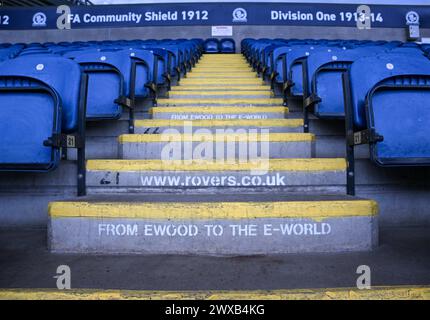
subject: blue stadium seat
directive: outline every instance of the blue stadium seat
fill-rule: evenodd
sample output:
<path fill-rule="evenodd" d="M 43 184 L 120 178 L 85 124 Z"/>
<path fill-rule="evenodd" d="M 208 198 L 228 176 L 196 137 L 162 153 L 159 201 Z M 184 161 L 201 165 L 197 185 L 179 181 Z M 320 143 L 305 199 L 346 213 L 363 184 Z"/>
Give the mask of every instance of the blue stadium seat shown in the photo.
<path fill-rule="evenodd" d="M 419 54 L 384 53 L 379 55 L 361 58 L 354 62 L 343 76 L 345 101 L 347 137 L 348 164 L 348 194 L 355 194 L 355 187 L 354 146 L 361 144 L 369 144 L 371 160 L 379 166 L 425 166 L 430 165 L 430 130 L 427 124 L 430 123 L 430 114 L 428 106 L 430 99 L 430 60 Z"/>
<path fill-rule="evenodd" d="M 234 53 L 236 52 L 236 48 L 234 40 L 230 38 L 225 38 L 220 40 L 220 52 L 223 53 Z"/>
<path fill-rule="evenodd" d="M 153 87 L 152 76 L 154 60 L 147 62 L 150 56 L 153 60 L 153 56 L 149 51 L 143 50 L 123 50 L 119 51 L 93 51 L 76 56 L 74 60 L 80 64 L 85 72 L 89 75 L 89 87 L 87 111 L 87 119 L 92 120 L 118 119 L 122 113 L 122 107 L 129 108 L 129 132 L 134 133 L 134 114 L 133 110 L 136 97 L 145 98 L 152 98 L 149 92 L 149 87 Z"/>
<path fill-rule="evenodd" d="M 219 40 L 214 38 L 209 38 L 211 39 L 207 39 L 204 43 L 204 47 L 205 53 L 219 53 L 219 44 L 220 46 Z"/>
<path fill-rule="evenodd" d="M 333 52 L 318 52 L 311 55 L 304 61 L 303 70 L 303 100 L 304 122 L 304 129 L 307 133 L 309 129 L 308 113 L 311 112 L 318 117 L 322 119 L 344 119 L 345 115 L 342 82 L 342 75 L 355 60 L 367 56 L 388 51 L 384 46 L 366 46 L 348 50 L 337 50 Z"/>
<path fill-rule="evenodd" d="M 0 171 L 15 171 L 48 172 L 54 169 L 60 164 L 60 148 L 74 147 L 78 149 L 78 195 L 85 195 L 85 109 L 87 86 L 87 76 L 82 74 L 78 64 L 65 58 L 53 56 L 40 56 L 36 55 L 17 58 L 0 64 L 0 104 L 4 107 L 0 108 L 0 129 L 2 136 L 0 143 Z"/>

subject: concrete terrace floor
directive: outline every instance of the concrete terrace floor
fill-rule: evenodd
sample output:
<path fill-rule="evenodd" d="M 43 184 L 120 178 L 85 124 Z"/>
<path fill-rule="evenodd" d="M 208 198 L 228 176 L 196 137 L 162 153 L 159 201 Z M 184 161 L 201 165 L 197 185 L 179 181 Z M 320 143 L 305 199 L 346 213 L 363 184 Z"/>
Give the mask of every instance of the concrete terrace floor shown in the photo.
<path fill-rule="evenodd" d="M 408 228 L 384 228 L 380 230 L 380 246 L 371 252 L 324 254 L 304 254 L 226 257 L 158 255 L 101 255 L 51 254 L 47 248 L 47 229 L 4 228 L 0 230 L 0 288 L 56 288 L 55 274 L 58 266 L 64 264 L 70 266 L 72 275 L 72 288 L 104 289 L 155 290 L 259 290 L 355 287 L 357 277 L 356 270 L 359 265 L 368 265 L 372 269 L 372 286 L 405 285 L 430 285 L 430 227 Z"/>

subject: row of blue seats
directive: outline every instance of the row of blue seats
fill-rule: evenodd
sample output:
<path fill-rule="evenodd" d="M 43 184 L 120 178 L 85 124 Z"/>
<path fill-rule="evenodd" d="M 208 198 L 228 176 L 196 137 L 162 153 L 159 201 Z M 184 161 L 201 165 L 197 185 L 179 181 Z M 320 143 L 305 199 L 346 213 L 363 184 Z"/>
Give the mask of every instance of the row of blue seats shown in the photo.
<path fill-rule="evenodd" d="M 0 49 L 0 105 L 0 131 L 2 135 L 0 142 L 0 171 L 12 171 L 49 172 L 57 167 L 66 148 L 78 148 L 78 196 L 85 195 L 85 122 L 90 120 L 120 119 L 124 108 L 129 110 L 129 132 L 134 133 L 134 109 L 137 99 L 151 99 L 154 106 L 158 92 L 163 87 L 168 90 L 174 78 L 178 80 L 188 72 L 200 58 L 204 50 L 204 41 L 199 39 L 181 40 L 150 40 L 61 43 L 2 45 Z"/>
<path fill-rule="evenodd" d="M 348 167 L 347 174 L 348 194 L 355 194 L 355 180 L 354 147 L 363 144 L 369 144 L 371 161 L 380 166 L 430 166 L 430 128 L 426 126 L 430 121 L 430 110 L 428 106 L 430 99 L 430 46 L 413 43 L 369 41 L 319 40 L 246 39 L 242 40 L 242 52 L 253 67 L 265 80 L 271 83 L 273 90 L 279 90 L 284 97 L 285 105 L 290 101 L 299 99 L 303 105 L 304 123 L 304 131 L 309 132 L 309 113 L 321 119 L 338 119 L 345 122 Z"/>
<path fill-rule="evenodd" d="M 205 41 L 204 44 L 205 53 L 234 53 L 236 52 L 236 48 L 234 40 L 230 38 L 226 38 L 219 40 L 215 38 L 210 38 Z"/>

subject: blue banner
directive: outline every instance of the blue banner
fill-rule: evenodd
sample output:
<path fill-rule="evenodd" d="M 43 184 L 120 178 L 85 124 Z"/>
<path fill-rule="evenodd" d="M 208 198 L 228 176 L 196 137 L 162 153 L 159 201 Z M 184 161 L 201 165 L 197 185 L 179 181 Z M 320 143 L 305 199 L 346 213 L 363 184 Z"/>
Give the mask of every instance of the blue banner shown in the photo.
<path fill-rule="evenodd" d="M 86 28 L 104 28 L 158 26 L 232 25 L 280 25 L 303 26 L 327 26 L 356 27 L 359 16 L 356 11 L 359 5 L 345 4 L 312 4 L 278 3 L 171 3 L 158 4 L 120 5 L 80 6 L 70 7 L 70 14 L 66 11 L 57 11 L 56 7 L 0 8 L 0 30 L 55 29 L 69 21 L 71 29 Z M 430 6 L 386 5 L 369 5 L 371 12 L 370 17 L 371 27 L 401 28 L 406 26 L 406 16 L 411 21 L 420 22 L 420 26 L 424 28 L 430 28 Z"/>

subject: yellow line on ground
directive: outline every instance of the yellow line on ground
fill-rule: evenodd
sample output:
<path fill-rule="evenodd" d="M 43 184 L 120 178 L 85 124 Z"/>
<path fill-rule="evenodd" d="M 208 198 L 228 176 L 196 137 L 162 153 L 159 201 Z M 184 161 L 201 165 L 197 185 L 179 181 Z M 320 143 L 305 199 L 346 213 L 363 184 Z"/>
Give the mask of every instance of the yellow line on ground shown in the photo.
<path fill-rule="evenodd" d="M 189 126 L 191 125 L 195 127 L 302 127 L 304 122 L 303 119 L 261 119 L 253 120 L 255 119 L 248 120 L 244 119 L 238 120 L 181 120 L 156 119 L 147 119 L 143 120 L 135 120 L 135 128 L 144 127 L 146 128 L 151 127 L 178 127 Z"/>
<path fill-rule="evenodd" d="M 203 62 L 198 64 L 195 69 L 197 69 L 201 67 L 216 67 L 220 70 L 227 70 L 230 68 L 238 68 L 236 67 L 243 68 L 248 67 L 249 69 L 249 65 L 245 63 L 239 62 L 227 62 L 219 61 L 217 62 Z"/>
<path fill-rule="evenodd" d="M 254 105 L 258 104 L 263 105 L 282 105 L 284 99 L 278 98 L 220 98 L 222 99 L 216 98 L 202 98 L 196 97 L 198 98 L 180 98 L 162 99 L 158 99 L 158 105 L 176 105 L 180 104 L 184 105 L 203 104 L 228 104 L 235 105 L 239 104 Z"/>
<path fill-rule="evenodd" d="M 249 142 L 310 142 L 315 140 L 315 135 L 308 133 L 288 133 L 246 134 L 229 133 L 225 134 L 200 133 L 188 134 L 171 134 L 166 133 L 162 134 L 124 134 L 119 136 L 118 140 L 120 144 L 129 143 L 148 143 L 171 142 L 222 142 L 226 141 Z"/>
<path fill-rule="evenodd" d="M 169 92 L 169 96 L 177 95 L 178 96 L 226 96 L 230 95 L 235 96 L 252 96 L 254 95 L 271 97 L 273 95 L 272 94 L 269 90 L 265 91 L 244 91 L 246 90 L 240 91 L 194 91 L 196 92 L 190 91 L 179 91 L 173 90 Z"/>
<path fill-rule="evenodd" d="M 273 113 L 288 113 L 288 108 L 286 107 L 244 107 L 222 106 L 217 106 L 213 107 L 207 106 L 208 107 L 185 106 L 180 107 L 154 107 L 150 109 L 150 114 L 163 113 L 178 113 L 217 114 L 238 114 Z"/>
<path fill-rule="evenodd" d="M 203 70 L 202 68 L 198 67 L 194 69 L 188 74 L 204 73 L 219 74 L 224 74 L 243 73 L 247 74 L 250 73 L 255 74 L 252 70 L 251 68 L 247 67 L 236 68 L 233 70 L 230 69 L 223 71 L 222 68 L 213 68 L 210 70 Z"/>
<path fill-rule="evenodd" d="M 248 171 L 260 169 L 260 170 L 275 171 L 306 172 L 329 171 L 346 171 L 346 163 L 345 159 L 339 158 L 313 158 L 311 159 L 266 159 L 246 162 L 242 163 L 238 161 L 231 161 L 227 160 L 224 162 L 217 161 L 193 160 L 188 161 L 184 160 L 125 160 L 121 159 L 109 160 L 87 160 L 87 170 L 92 171 L 185 171 L 208 171 L 212 172 L 233 171 Z"/>
<path fill-rule="evenodd" d="M 245 74 L 226 74 L 204 73 L 200 73 L 198 74 L 191 74 L 186 78 L 189 79 L 222 79 L 226 81 L 228 81 L 231 79 L 252 79 L 257 78 L 257 75 L 253 73 Z"/>
<path fill-rule="evenodd" d="M 201 67 L 199 66 L 191 71 L 192 74 L 197 73 L 203 73 L 207 72 L 212 73 L 220 73 L 221 68 L 219 67 Z M 235 68 L 230 68 L 227 70 L 229 73 L 236 72 L 243 73 L 247 73 L 252 72 L 252 68 L 248 67 L 233 67 Z"/>
<path fill-rule="evenodd" d="M 66 290 L 44 289 L 6 289 L 0 290 L 0 299 L 3 300 L 430 300 L 430 286 L 389 286 L 385 287 L 374 287 L 369 290 L 359 290 L 356 288 L 332 288 L 310 289 L 274 290 L 249 290 L 245 291 L 235 290 L 179 291 L 117 290 L 80 289 Z"/>
<path fill-rule="evenodd" d="M 200 68 L 218 68 L 219 72 L 221 70 L 231 71 L 228 69 L 241 68 L 249 68 L 249 66 L 245 64 L 237 63 L 226 63 L 221 62 L 217 63 L 208 63 L 202 64 L 192 70 L 197 70 Z"/>
<path fill-rule="evenodd" d="M 378 214 L 378 204 L 372 200 L 339 200 L 337 201 L 295 201 L 273 202 L 150 202 L 101 202 L 75 201 L 51 202 L 48 209 L 49 215 L 53 218 L 79 217 L 92 218 L 114 218 L 172 220 L 222 220 L 264 219 L 277 218 L 284 219 L 288 218 L 309 219 L 316 221 L 321 221 L 332 218 L 374 216 Z"/>
<path fill-rule="evenodd" d="M 256 85 L 229 85 L 211 86 L 189 85 L 184 85 L 172 87 L 175 92 L 192 91 L 203 91 L 205 90 L 209 92 L 212 91 L 222 90 L 233 91 L 237 91 L 241 90 L 248 91 L 246 90 L 259 91 L 270 91 L 270 87 L 268 86 L 259 85 L 255 84 Z"/>
<path fill-rule="evenodd" d="M 182 79 L 181 78 L 180 85 L 185 84 L 192 84 L 199 85 L 214 84 L 225 85 L 227 81 L 222 81 L 219 79 L 192 79 L 184 78 L 186 79 Z M 255 84 L 262 85 L 264 84 L 262 80 L 263 79 L 258 78 L 240 79 L 236 79 L 233 78 L 229 79 L 227 83 L 233 85 L 238 84 L 242 85 Z"/>

